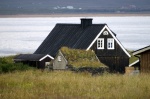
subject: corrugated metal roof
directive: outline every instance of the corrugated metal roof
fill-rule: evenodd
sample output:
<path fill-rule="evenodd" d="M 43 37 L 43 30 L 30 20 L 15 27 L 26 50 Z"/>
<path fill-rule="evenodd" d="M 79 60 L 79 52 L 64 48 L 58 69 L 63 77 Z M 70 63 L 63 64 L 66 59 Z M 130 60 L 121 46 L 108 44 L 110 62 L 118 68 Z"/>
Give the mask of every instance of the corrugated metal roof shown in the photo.
<path fill-rule="evenodd" d="M 149 50 L 150 50 L 150 45 L 148 46 L 147 46 L 143 48 L 137 50 L 133 52 L 133 55 L 138 55 Z"/>
<path fill-rule="evenodd" d="M 17 55 L 14 59 L 14 60 L 19 61 L 38 61 L 46 55 L 44 54 L 19 54 L 21 55 Z"/>
<path fill-rule="evenodd" d="M 80 25 L 82 24 L 56 24 L 56 25 L 51 32 L 46 38 L 36 51 L 35 50 L 34 54 L 48 54 L 52 56 L 55 56 L 57 52 L 61 47 L 66 46 L 70 48 L 81 49 L 87 49 L 87 48 L 103 28 L 106 24 L 93 24 L 84 28 Z"/>

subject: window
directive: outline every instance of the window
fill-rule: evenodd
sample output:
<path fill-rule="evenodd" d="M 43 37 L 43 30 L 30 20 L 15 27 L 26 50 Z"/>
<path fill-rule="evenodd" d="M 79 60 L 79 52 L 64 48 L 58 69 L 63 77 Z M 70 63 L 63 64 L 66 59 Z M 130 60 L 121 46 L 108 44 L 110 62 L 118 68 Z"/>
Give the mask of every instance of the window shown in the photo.
<path fill-rule="evenodd" d="M 112 38 L 108 38 L 107 41 L 107 49 L 114 49 L 114 39 Z"/>
<path fill-rule="evenodd" d="M 61 61 L 61 56 L 58 56 L 58 61 Z"/>
<path fill-rule="evenodd" d="M 97 49 L 104 49 L 104 38 L 98 38 L 97 41 Z"/>
<path fill-rule="evenodd" d="M 108 35 L 108 31 L 104 31 L 103 34 L 104 35 Z"/>
<path fill-rule="evenodd" d="M 45 66 L 49 66 L 50 64 L 50 62 L 45 62 Z"/>

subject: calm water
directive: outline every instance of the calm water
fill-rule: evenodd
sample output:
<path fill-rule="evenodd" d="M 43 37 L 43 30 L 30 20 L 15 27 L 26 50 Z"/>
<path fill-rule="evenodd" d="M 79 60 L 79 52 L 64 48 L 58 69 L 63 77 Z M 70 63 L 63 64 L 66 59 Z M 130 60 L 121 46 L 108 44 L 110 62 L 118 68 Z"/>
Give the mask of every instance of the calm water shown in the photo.
<path fill-rule="evenodd" d="M 25 53 L 33 53 L 42 42 L 45 38 L 50 32 L 52 30 L 56 23 L 80 23 L 80 19 L 81 17 L 59 17 L 51 18 L 53 17 L 48 18 L 42 17 L 40 18 L 0 18 L 0 56 L 4 56 L 16 54 Z M 118 38 L 125 48 L 132 50 L 134 50 L 150 45 L 150 16 L 137 16 L 133 17 L 93 17 L 93 23 L 107 23 L 110 29 L 116 33 Z"/>

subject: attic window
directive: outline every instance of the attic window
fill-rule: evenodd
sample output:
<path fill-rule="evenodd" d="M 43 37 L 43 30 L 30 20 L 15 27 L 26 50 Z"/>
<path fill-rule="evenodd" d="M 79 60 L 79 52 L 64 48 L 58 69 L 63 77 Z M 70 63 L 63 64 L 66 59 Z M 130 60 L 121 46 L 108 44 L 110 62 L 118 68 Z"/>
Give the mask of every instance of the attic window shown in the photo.
<path fill-rule="evenodd" d="M 104 31 L 103 34 L 104 35 L 108 35 L 108 31 Z"/>
<path fill-rule="evenodd" d="M 104 38 L 98 38 L 97 41 L 97 49 L 104 49 Z"/>
<path fill-rule="evenodd" d="M 62 61 L 61 58 L 61 56 L 58 56 L 58 61 Z"/>
<path fill-rule="evenodd" d="M 114 39 L 112 38 L 108 38 L 107 41 L 107 49 L 114 49 Z"/>

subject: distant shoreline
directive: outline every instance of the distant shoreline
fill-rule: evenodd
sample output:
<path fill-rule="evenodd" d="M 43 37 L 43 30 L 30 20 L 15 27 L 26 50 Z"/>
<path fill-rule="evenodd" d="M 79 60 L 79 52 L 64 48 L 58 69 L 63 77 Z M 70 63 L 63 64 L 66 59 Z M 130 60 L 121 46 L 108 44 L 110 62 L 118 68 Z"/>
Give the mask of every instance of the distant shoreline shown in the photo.
<path fill-rule="evenodd" d="M 35 17 L 106 17 L 104 16 L 108 17 L 112 17 L 115 16 L 113 17 L 120 16 L 118 17 L 132 16 L 150 16 L 150 14 L 48 14 L 50 15 L 46 14 L 41 15 L 39 14 L 28 15 L 26 14 L 21 14 L 19 15 L 0 15 L 0 18 L 28 18 L 32 17 L 30 18 Z"/>

